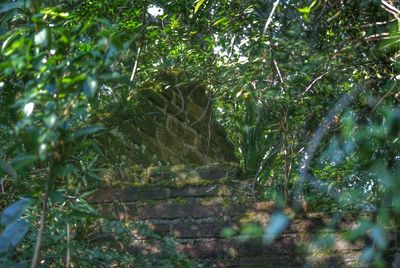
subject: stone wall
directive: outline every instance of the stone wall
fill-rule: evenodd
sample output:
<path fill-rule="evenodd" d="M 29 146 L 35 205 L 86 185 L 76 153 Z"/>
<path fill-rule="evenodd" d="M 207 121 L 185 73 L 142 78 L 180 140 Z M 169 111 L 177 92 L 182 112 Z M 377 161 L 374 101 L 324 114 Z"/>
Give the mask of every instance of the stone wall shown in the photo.
<path fill-rule="evenodd" d="M 198 83 L 180 83 L 175 76 L 171 75 L 165 78 L 163 83 L 150 85 L 144 89 L 138 90 L 129 103 L 130 107 L 119 107 L 107 114 L 102 115 L 102 120 L 109 130 L 107 134 L 100 138 L 101 144 L 107 156 L 115 162 L 128 159 L 129 162 L 146 166 L 153 164 L 180 164 L 184 163 L 197 164 L 205 164 L 219 161 L 230 162 L 235 161 L 233 145 L 228 141 L 224 128 L 215 122 L 211 109 L 212 101 L 205 91 L 205 87 Z M 125 159 L 114 159 L 121 156 Z"/>
<path fill-rule="evenodd" d="M 237 180 L 238 170 L 235 164 L 217 164 L 212 165 L 192 168 L 183 165 L 157 168 L 148 168 L 141 174 L 143 181 L 142 185 L 135 179 L 131 182 L 125 177 L 123 187 L 117 184 L 99 189 L 90 198 L 90 202 L 96 205 L 103 214 L 119 220 L 130 222 L 142 222 L 161 235 L 174 237 L 178 243 L 176 249 L 188 255 L 208 267 L 302 267 L 308 264 L 315 267 L 343 267 L 356 265 L 363 244 L 350 244 L 339 237 L 334 235 L 333 247 L 325 251 L 314 247 L 317 234 L 331 235 L 326 228 L 330 220 L 320 215 L 295 216 L 289 209 L 284 212 L 291 217 L 291 226 L 271 245 L 263 245 L 259 231 L 267 224 L 271 214 L 278 210 L 272 202 L 254 202 L 250 189 L 251 183 Z M 145 238 L 139 240 L 133 245 L 132 250 L 157 254 L 157 248 L 149 248 Z M 354 221 L 345 219 L 338 223 L 341 231 L 352 228 Z M 229 238 L 222 234 L 228 231 L 243 235 Z"/>

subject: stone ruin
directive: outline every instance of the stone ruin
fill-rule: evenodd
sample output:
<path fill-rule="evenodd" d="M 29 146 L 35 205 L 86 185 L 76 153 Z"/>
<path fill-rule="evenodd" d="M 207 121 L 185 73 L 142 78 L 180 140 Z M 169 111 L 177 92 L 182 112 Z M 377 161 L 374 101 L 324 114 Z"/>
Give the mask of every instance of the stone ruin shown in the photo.
<path fill-rule="evenodd" d="M 272 215 L 278 208 L 271 202 L 254 202 L 245 191 L 247 182 L 239 180 L 237 164 L 215 164 L 206 166 L 194 166 L 181 165 L 147 168 L 139 175 L 143 180 L 141 185 L 134 176 L 125 178 L 121 184 L 116 183 L 112 186 L 106 186 L 97 190 L 89 200 L 102 214 L 114 219 L 132 223 L 143 223 L 160 235 L 173 237 L 177 243 L 176 250 L 187 255 L 205 267 L 355 267 L 364 245 L 358 242 L 353 244 L 347 242 L 339 236 L 334 236 L 333 247 L 325 250 L 316 247 L 316 235 L 334 235 L 329 231 L 330 219 L 318 214 L 296 217 L 290 209 L 284 211 L 291 219 L 291 224 L 276 241 L 269 245 L 263 244 L 261 234 L 245 231 L 252 228 L 263 230 Z M 133 254 L 159 254 L 159 246 L 150 243 L 151 238 L 139 237 L 129 250 Z M 348 230 L 354 226 L 354 219 L 346 218 L 337 224 L 341 231 Z M 225 229 L 233 231 L 240 236 L 228 237 L 224 236 Z"/>
<path fill-rule="evenodd" d="M 174 85 L 177 78 L 173 76 L 170 81 L 163 84 L 153 85 L 138 91 L 134 97 L 135 103 L 131 110 L 124 112 L 123 108 L 104 116 L 103 120 L 105 125 L 110 129 L 109 134 L 101 138 L 101 143 L 105 149 L 105 153 L 109 159 L 119 161 L 118 157 L 125 157 L 128 162 L 144 166 L 164 164 L 189 164 L 202 165 L 217 162 L 236 162 L 233 145 L 228 140 L 224 128 L 216 122 L 211 110 L 213 100 L 206 94 L 204 86 L 199 83 L 182 83 Z"/>
<path fill-rule="evenodd" d="M 362 248 L 362 244 L 350 244 L 335 236 L 333 247 L 328 251 L 322 251 L 313 246 L 315 234 L 329 234 L 329 220 L 320 215 L 309 215 L 305 217 L 291 217 L 290 227 L 271 245 L 264 245 L 260 236 L 249 236 L 247 240 L 241 238 L 229 238 L 223 235 L 225 228 L 238 233 L 249 225 L 257 226 L 263 229 L 273 212 L 277 209 L 272 202 L 255 202 L 250 190 L 252 183 L 241 179 L 233 146 L 228 140 L 225 131 L 213 118 L 211 101 L 200 84 L 175 84 L 171 82 L 158 87 L 140 90 L 135 97 L 136 105 L 129 111 L 118 110 L 108 116 L 104 116 L 104 121 L 110 130 L 100 141 L 105 149 L 105 156 L 112 161 L 123 161 L 140 165 L 145 168 L 140 172 L 126 172 L 120 176 L 105 175 L 109 185 L 104 185 L 91 196 L 90 200 L 103 214 L 112 218 L 128 222 L 142 222 L 161 235 L 174 237 L 178 243 L 176 250 L 187 254 L 206 267 L 297 267 L 307 265 L 320 267 L 331 266 L 352 266 L 356 264 Z M 157 249 L 150 248 L 145 237 L 136 241 L 131 250 L 157 255 Z M 344 230 L 352 227 L 353 221 L 342 220 L 340 227 Z"/>

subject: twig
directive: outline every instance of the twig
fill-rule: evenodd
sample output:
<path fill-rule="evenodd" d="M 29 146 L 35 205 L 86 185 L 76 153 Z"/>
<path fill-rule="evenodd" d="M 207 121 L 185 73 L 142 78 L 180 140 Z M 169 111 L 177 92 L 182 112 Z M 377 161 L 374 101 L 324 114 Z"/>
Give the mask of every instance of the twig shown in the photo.
<path fill-rule="evenodd" d="M 230 51 L 228 57 L 228 61 L 227 59 L 228 63 L 231 58 L 234 52 L 234 44 L 236 37 L 236 35 L 234 35 L 231 41 L 230 46 Z"/>
<path fill-rule="evenodd" d="M 393 15 L 397 19 L 398 23 L 398 31 L 400 27 L 400 10 L 398 9 L 390 3 L 389 2 L 385 0 L 381 0 L 381 4 L 382 8 Z"/>
<path fill-rule="evenodd" d="M 390 13 L 394 15 L 397 18 L 398 15 L 400 15 L 400 10 L 398 9 L 390 3 L 384 0 L 381 0 L 382 7 Z"/>
<path fill-rule="evenodd" d="M 395 84 L 393 84 L 393 85 L 388 92 L 385 93 L 387 94 L 384 94 L 375 105 L 371 111 L 372 112 L 374 112 L 385 99 L 392 93 L 394 88 L 395 88 Z"/>
<path fill-rule="evenodd" d="M 70 244 L 71 240 L 70 231 L 70 225 L 69 220 L 66 225 L 66 229 L 67 235 L 66 237 L 67 241 L 67 251 L 66 256 L 65 267 L 68 268 L 70 267 L 70 258 L 71 260 L 70 253 Z"/>
<path fill-rule="evenodd" d="M 36 268 L 39 260 L 42 241 L 46 220 L 47 215 L 48 203 L 50 188 L 50 182 L 52 173 L 50 170 L 49 175 L 48 179 L 47 177 L 46 185 L 45 194 L 43 198 L 43 207 L 41 212 L 39 228 L 35 245 L 34 255 L 33 256 L 30 268 Z"/>
<path fill-rule="evenodd" d="M 141 51 L 141 47 L 140 45 L 137 49 L 135 62 L 134 65 L 130 79 L 131 84 L 134 80 L 136 75 L 138 64 L 139 59 Z"/>
<path fill-rule="evenodd" d="M 359 26 L 350 26 L 344 28 L 346 29 L 350 29 L 367 28 L 374 27 L 388 24 L 392 22 L 396 21 L 396 19 L 389 19 L 391 20 L 383 21 L 379 21 L 374 23 L 370 23 Z"/>
<path fill-rule="evenodd" d="M 0 180 L 0 192 L 3 192 L 4 194 L 5 190 L 4 183 L 5 177 L 2 177 Z"/>
<path fill-rule="evenodd" d="M 278 74 L 280 80 L 282 91 L 284 88 L 284 83 L 283 78 L 280 71 L 279 67 L 275 59 L 274 58 L 273 62 Z"/>
<path fill-rule="evenodd" d="M 303 95 L 307 93 L 313 86 L 317 81 L 321 79 L 327 74 L 329 73 L 327 72 L 326 72 L 315 79 L 308 85 L 304 92 L 300 94 L 299 98 L 303 97 Z"/>
<path fill-rule="evenodd" d="M 337 18 L 338 16 L 339 18 L 339 16 L 342 12 L 340 9 L 339 11 L 335 13 L 332 17 L 328 18 L 327 21 L 328 23 Z"/>
<path fill-rule="evenodd" d="M 147 4 L 145 0 L 143 7 L 142 14 L 142 26 L 140 43 L 138 46 L 136 53 L 136 57 L 133 69 L 132 68 L 132 73 L 130 77 L 130 80 L 131 84 L 129 87 L 129 92 L 132 86 L 137 73 L 137 70 L 140 56 L 142 47 L 144 43 L 146 30 L 147 22 L 146 20 Z"/>
<path fill-rule="evenodd" d="M 386 32 L 382 33 L 374 34 L 364 37 L 364 39 L 366 42 L 375 41 L 385 40 L 393 38 L 397 38 L 399 37 L 398 35 L 394 36 L 390 36 L 390 33 Z"/>
<path fill-rule="evenodd" d="M 273 4 L 273 6 L 268 18 L 265 24 L 262 35 L 264 36 L 265 35 L 269 25 L 272 21 L 273 16 L 279 3 L 279 0 L 276 0 Z"/>
<path fill-rule="evenodd" d="M 263 168 L 269 159 L 278 153 L 279 148 L 280 149 L 283 142 L 281 139 L 272 149 L 273 150 L 268 150 L 264 155 L 263 159 L 260 165 L 259 166 L 258 170 L 254 177 L 254 183 L 258 180 Z"/>

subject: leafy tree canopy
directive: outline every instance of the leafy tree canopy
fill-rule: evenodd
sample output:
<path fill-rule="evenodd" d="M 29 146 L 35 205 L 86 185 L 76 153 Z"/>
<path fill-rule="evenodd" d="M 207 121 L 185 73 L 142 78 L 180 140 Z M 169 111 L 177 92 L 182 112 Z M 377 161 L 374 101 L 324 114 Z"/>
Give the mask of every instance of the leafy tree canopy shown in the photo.
<path fill-rule="evenodd" d="M 399 130 L 400 121 L 398 75 L 400 5 L 396 1 L 382 0 L 338 1 L 318 0 L 216 1 L 200 0 L 158 1 L 154 0 L 32 1 L 0 1 L 0 205 L 5 208 L 1 221 L 3 232 L 0 238 L 0 264 L 31 263 L 34 268 L 41 258 L 62 262 L 53 257 L 74 250 L 77 261 L 93 265 L 115 261 L 122 265 L 133 260 L 119 252 L 105 252 L 98 248 L 88 253 L 83 240 L 70 239 L 71 230 L 89 235 L 84 227 L 96 222 L 96 213 L 85 200 L 85 196 L 102 181 L 99 175 L 102 168 L 109 166 L 96 139 L 104 130 L 100 117 L 106 112 L 131 112 L 137 90 L 157 82 L 162 71 L 182 73 L 182 81 L 199 80 L 206 84 L 218 120 L 226 129 L 233 142 L 245 176 L 253 181 L 255 194 L 258 199 L 276 200 L 283 206 L 288 205 L 298 209 L 301 202 L 307 202 L 309 209 L 339 217 L 348 211 L 375 215 L 351 239 L 371 233 L 372 246 L 365 249 L 363 260 L 384 267 L 384 254 L 388 244 L 382 233 L 397 230 L 400 205 L 399 160 Z"/>

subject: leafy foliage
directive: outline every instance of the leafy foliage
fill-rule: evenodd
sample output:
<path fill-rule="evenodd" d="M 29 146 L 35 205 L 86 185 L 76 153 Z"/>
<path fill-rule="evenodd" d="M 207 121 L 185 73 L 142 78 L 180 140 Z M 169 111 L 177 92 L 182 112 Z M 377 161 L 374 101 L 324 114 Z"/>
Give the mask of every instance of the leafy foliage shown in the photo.
<path fill-rule="evenodd" d="M 21 243 L 24 237 L 30 228 L 29 223 L 24 219 L 20 217 L 24 211 L 30 204 L 32 200 L 24 198 L 16 202 L 11 205 L 4 210 L 0 222 L 3 227 L 4 225 L 4 230 L 0 237 L 0 254 L 9 252 Z"/>
<path fill-rule="evenodd" d="M 74 235 L 86 224 L 96 222 L 96 211 L 85 201 L 88 191 L 101 182 L 100 172 L 103 167 L 121 163 L 107 163 L 95 139 L 105 130 L 99 117 L 106 112 L 131 111 L 136 90 L 155 81 L 160 70 L 185 71 L 187 79 L 200 79 L 207 84 L 218 119 L 225 127 L 237 150 L 245 175 L 254 179 L 257 199 L 276 199 L 283 206 L 292 204 L 297 209 L 299 198 L 307 202 L 310 210 L 326 212 L 338 219 L 346 212 L 358 213 L 369 212 L 374 216 L 368 221 L 361 221 L 360 227 L 347 237 L 352 240 L 368 237 L 373 242 L 365 251 L 361 260 L 384 266 L 383 255 L 389 244 L 384 234 L 397 231 L 399 214 L 399 167 L 398 50 L 399 36 L 397 7 L 389 1 L 364 0 L 360 1 L 236 1 L 132 1 L 51 1 L 42 1 L 2 1 L 0 5 L 0 157 L 1 207 L 9 206 L 4 212 L 1 223 L 4 228 L 0 241 L 0 254 L 17 246 L 13 259 L 27 263 L 32 255 L 62 265 L 60 255 L 86 259 L 88 265 L 100 265 L 118 259 L 121 265 L 133 261 L 113 251 L 109 256 L 99 248 L 88 252 L 84 241 L 78 241 Z M 278 214 L 264 235 L 268 242 L 272 241 L 286 223 L 285 215 Z M 11 204 L 20 196 L 28 196 L 36 201 L 21 219 L 26 198 Z M 22 240 L 28 229 L 26 221 L 40 230 L 28 232 L 26 240 Z M 170 261 L 187 262 L 169 251 Z M 20 235 L 10 239 L 10 230 Z M 322 246 L 331 238 L 320 238 Z M 347 99 L 346 105 L 340 105 L 341 98 Z M 65 257 L 66 264 L 75 261 Z"/>

